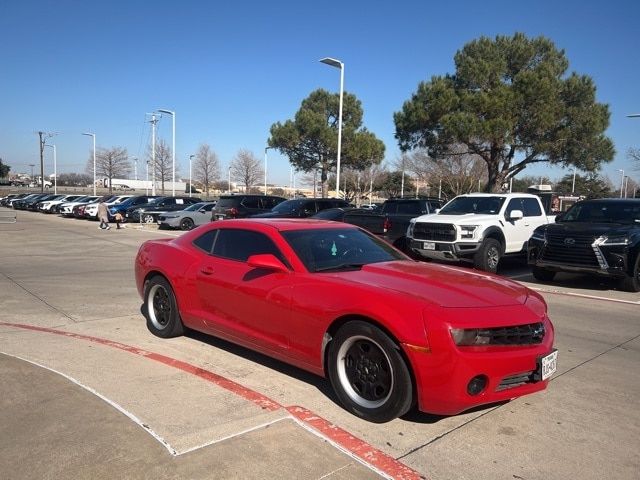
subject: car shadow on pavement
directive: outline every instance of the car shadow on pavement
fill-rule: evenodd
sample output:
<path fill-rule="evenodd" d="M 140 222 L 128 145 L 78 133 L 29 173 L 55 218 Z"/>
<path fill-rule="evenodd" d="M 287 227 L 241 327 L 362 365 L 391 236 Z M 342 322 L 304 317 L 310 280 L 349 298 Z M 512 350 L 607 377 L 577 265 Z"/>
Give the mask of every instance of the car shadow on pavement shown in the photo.
<path fill-rule="evenodd" d="M 417 407 L 413 407 L 408 413 L 401 417 L 402 420 L 409 422 L 423 424 L 434 424 L 445 419 L 448 419 L 457 416 L 457 415 L 453 415 L 448 416 L 431 414 L 419 411 Z M 505 404 L 509 403 L 508 399 L 507 401 L 497 402 L 478 406 L 460 413 L 459 415 L 470 414 L 486 411 L 487 412 Z"/>
<path fill-rule="evenodd" d="M 314 387 L 327 397 L 334 403 L 339 406 L 341 406 L 331 387 L 329 380 L 311 373 L 268 356 L 222 339 L 193 330 L 187 329 L 184 336 L 222 350 L 226 352 L 240 357 L 306 383 Z"/>

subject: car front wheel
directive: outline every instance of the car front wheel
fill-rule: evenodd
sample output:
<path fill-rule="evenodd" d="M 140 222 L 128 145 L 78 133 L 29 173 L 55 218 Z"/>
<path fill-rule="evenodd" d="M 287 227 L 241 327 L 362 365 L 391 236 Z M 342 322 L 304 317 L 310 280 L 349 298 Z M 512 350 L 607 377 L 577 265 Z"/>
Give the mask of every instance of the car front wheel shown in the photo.
<path fill-rule="evenodd" d="M 621 289 L 625 291 L 632 292 L 640 292 L 640 253 L 637 253 L 634 265 L 633 270 L 627 274 L 621 282 Z"/>
<path fill-rule="evenodd" d="M 144 298 L 144 306 L 143 310 L 147 321 L 147 327 L 154 335 L 164 338 L 172 338 L 183 334 L 184 328 L 178 311 L 177 304 L 173 290 L 168 281 L 162 276 L 156 275 L 145 283 Z"/>
<path fill-rule="evenodd" d="M 533 267 L 532 269 L 532 273 L 535 279 L 541 281 L 551 281 L 554 279 L 556 272 L 548 270 L 543 268 L 537 267 Z"/>
<path fill-rule="evenodd" d="M 474 258 L 474 265 L 477 269 L 493 273 L 497 272 L 498 265 L 502 254 L 502 248 L 500 243 L 498 240 L 491 238 L 487 238 L 482 243 Z"/>
<path fill-rule="evenodd" d="M 150 214 L 147 214 L 143 215 L 143 221 L 144 223 L 151 224 L 155 222 L 154 216 Z"/>
<path fill-rule="evenodd" d="M 395 342 L 377 327 L 363 321 L 352 321 L 342 326 L 329 345 L 328 370 L 330 381 L 337 396 L 344 407 L 353 414 L 371 422 L 380 423 L 387 422 L 405 414 L 411 408 L 413 395 L 411 378 L 409 370 Z"/>
<path fill-rule="evenodd" d="M 190 218 L 185 218 L 180 222 L 180 226 L 181 230 L 189 230 L 193 229 L 195 225 L 193 220 Z"/>

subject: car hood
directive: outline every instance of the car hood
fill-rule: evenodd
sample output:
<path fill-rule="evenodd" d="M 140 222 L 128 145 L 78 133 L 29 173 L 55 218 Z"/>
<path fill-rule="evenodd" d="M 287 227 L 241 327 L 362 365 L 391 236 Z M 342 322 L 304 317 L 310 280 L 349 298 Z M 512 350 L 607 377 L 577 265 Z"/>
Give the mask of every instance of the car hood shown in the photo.
<path fill-rule="evenodd" d="M 602 235 L 615 236 L 621 236 L 640 231 L 640 224 L 603 223 L 571 222 L 559 222 L 561 223 L 549 224 L 546 231 L 553 234 L 564 235 L 576 234 L 583 235 L 592 235 L 597 238 Z"/>
<path fill-rule="evenodd" d="M 336 273 L 346 277 L 351 281 L 417 297 L 426 302 L 449 308 L 470 308 L 521 305 L 527 301 L 528 289 L 517 282 L 492 274 L 444 265 L 428 264 L 409 261 L 394 261 L 366 265 L 358 271 Z"/>
<path fill-rule="evenodd" d="M 499 214 L 487 215 L 489 214 L 478 214 L 470 213 L 458 215 L 451 215 L 441 214 L 437 214 L 428 214 L 418 217 L 417 221 L 420 222 L 441 223 L 464 224 L 484 223 L 488 222 L 495 221 Z"/>

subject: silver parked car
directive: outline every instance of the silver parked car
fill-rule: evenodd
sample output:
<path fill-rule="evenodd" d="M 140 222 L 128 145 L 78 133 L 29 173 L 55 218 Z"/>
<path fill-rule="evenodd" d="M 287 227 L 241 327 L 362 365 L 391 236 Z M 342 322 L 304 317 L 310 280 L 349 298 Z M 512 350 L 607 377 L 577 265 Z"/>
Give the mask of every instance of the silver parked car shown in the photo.
<path fill-rule="evenodd" d="M 179 228 L 182 230 L 190 230 L 198 226 L 208 223 L 211 218 L 211 212 L 216 203 L 214 200 L 213 202 L 201 202 L 192 205 L 183 210 L 171 212 L 167 212 L 159 215 L 158 222 L 161 228 L 165 227 L 170 228 Z"/>

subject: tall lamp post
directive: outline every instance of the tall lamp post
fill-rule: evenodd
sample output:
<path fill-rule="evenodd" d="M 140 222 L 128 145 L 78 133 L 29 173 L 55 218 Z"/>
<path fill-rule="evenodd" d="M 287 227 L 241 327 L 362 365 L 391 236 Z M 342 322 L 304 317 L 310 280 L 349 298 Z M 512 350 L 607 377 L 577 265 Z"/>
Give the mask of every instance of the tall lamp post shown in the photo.
<path fill-rule="evenodd" d="M 193 196 L 192 195 L 192 160 L 196 155 L 193 154 L 189 156 L 189 197 Z"/>
<path fill-rule="evenodd" d="M 45 144 L 45 146 L 50 147 L 53 149 L 54 170 L 54 194 L 57 194 L 57 161 L 56 148 L 55 144 L 49 145 L 51 144 Z M 44 180 L 43 183 L 44 185 Z"/>
<path fill-rule="evenodd" d="M 337 150 L 336 173 L 336 193 L 338 198 L 340 198 L 340 172 L 341 150 L 342 124 L 343 101 L 344 79 L 344 63 L 339 60 L 328 57 L 324 57 L 320 62 L 336 68 L 340 68 L 340 82 L 339 105 L 338 130 L 338 143 Z"/>
<path fill-rule="evenodd" d="M 231 194 L 231 167 L 228 167 L 228 193 Z"/>
<path fill-rule="evenodd" d="M 138 158 L 134 156 L 135 157 L 132 157 L 134 161 L 134 178 L 137 182 L 138 178 Z"/>
<path fill-rule="evenodd" d="M 618 169 L 619 172 L 621 172 L 621 180 L 620 193 L 620 197 L 621 199 L 623 195 L 624 179 L 625 175 L 624 174 L 624 170 L 622 169 Z"/>
<path fill-rule="evenodd" d="M 95 197 L 96 193 L 96 136 L 94 133 L 86 132 L 81 135 L 90 136 L 93 138 L 93 194 Z"/>
<path fill-rule="evenodd" d="M 274 147 L 265 147 L 264 152 L 264 194 L 267 195 L 267 151 Z"/>
<path fill-rule="evenodd" d="M 176 116 L 175 111 L 172 111 L 164 109 L 158 109 L 159 112 L 168 114 L 172 116 L 172 196 L 175 196 L 175 154 L 176 156 L 175 147 L 175 142 L 176 138 L 175 133 L 175 122 Z"/>

